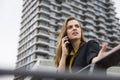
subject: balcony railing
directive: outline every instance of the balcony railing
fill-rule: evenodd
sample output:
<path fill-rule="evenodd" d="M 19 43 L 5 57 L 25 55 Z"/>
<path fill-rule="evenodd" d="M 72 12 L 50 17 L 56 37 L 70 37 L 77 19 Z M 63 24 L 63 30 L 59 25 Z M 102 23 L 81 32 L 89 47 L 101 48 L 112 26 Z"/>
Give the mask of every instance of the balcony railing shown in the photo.
<path fill-rule="evenodd" d="M 46 70 L 34 71 L 18 70 L 0 69 L 0 76 L 9 75 L 17 75 L 25 77 L 26 76 L 31 76 L 31 79 L 28 80 L 61 80 L 65 79 L 76 80 L 120 80 L 120 74 L 119 72 L 118 76 L 111 75 L 113 76 L 107 75 L 106 70 L 106 69 L 110 67 L 118 64 L 120 60 L 120 46 L 115 48 L 114 47 L 114 52 L 113 50 L 107 55 L 102 58 L 96 62 L 87 66 L 84 68 L 80 70 L 76 73 L 73 74 L 69 73 L 59 73 L 55 71 L 54 72 L 52 71 Z"/>

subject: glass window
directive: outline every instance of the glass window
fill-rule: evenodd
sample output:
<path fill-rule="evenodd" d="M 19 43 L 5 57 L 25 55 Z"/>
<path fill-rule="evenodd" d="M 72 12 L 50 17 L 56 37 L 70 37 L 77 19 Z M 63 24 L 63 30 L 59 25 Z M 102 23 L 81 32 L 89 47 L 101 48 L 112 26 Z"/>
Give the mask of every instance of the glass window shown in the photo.
<path fill-rule="evenodd" d="M 53 46 L 55 45 L 55 41 L 51 40 L 50 41 L 50 45 Z"/>
<path fill-rule="evenodd" d="M 48 22 L 42 21 L 40 21 L 39 25 L 49 26 L 47 25 L 49 25 Z"/>
<path fill-rule="evenodd" d="M 55 30 L 54 26 L 50 26 L 50 30 L 52 31 L 56 31 Z"/>
<path fill-rule="evenodd" d="M 43 29 L 39 29 L 38 34 L 40 32 L 45 34 L 49 34 L 48 30 Z"/>
<path fill-rule="evenodd" d="M 55 49 L 54 48 L 50 48 L 50 54 L 54 54 L 55 53 Z"/>
<path fill-rule="evenodd" d="M 49 56 L 50 61 L 51 60 L 54 60 L 54 57 L 53 56 Z"/>
<path fill-rule="evenodd" d="M 55 16 L 55 12 L 52 12 L 51 10 L 50 14 L 51 16 Z"/>
<path fill-rule="evenodd" d="M 55 38 L 55 34 L 54 33 L 50 33 L 50 37 L 53 38 Z"/>
<path fill-rule="evenodd" d="M 37 58 L 40 59 L 45 59 L 45 57 L 40 55 L 37 55 Z"/>
<path fill-rule="evenodd" d="M 50 23 L 55 24 L 55 19 L 50 19 Z"/>

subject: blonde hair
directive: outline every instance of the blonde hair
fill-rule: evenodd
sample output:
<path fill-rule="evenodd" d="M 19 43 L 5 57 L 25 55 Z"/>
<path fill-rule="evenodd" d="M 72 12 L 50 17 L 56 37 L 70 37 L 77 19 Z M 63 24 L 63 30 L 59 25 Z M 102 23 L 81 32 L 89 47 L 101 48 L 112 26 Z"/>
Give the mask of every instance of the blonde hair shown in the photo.
<path fill-rule="evenodd" d="M 70 17 L 66 19 L 63 25 L 60 33 L 58 39 L 57 46 L 55 52 L 55 66 L 58 67 L 59 66 L 60 58 L 61 60 L 62 50 L 62 39 L 66 34 L 66 32 L 67 28 L 66 30 L 67 23 L 71 20 L 75 20 L 79 21 L 77 19 L 73 17 Z M 81 42 L 82 44 L 86 42 L 85 37 L 81 28 Z"/>

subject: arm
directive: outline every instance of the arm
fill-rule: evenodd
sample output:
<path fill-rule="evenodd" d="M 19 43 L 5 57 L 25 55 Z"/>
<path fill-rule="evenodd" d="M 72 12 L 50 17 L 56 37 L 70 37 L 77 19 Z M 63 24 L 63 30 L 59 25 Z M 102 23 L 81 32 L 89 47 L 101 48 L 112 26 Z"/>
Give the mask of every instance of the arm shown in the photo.
<path fill-rule="evenodd" d="M 104 43 L 103 46 L 99 52 L 98 56 L 93 58 L 92 60 L 92 64 L 93 63 L 97 61 L 104 56 L 113 52 L 117 49 L 120 49 L 120 44 L 111 49 L 110 51 L 106 52 L 107 47 L 107 43 Z"/>
<path fill-rule="evenodd" d="M 96 61 L 97 60 L 97 56 L 99 52 L 100 49 L 99 44 L 98 42 L 94 40 L 90 40 L 87 44 L 87 64 L 90 64 Z"/>
<path fill-rule="evenodd" d="M 65 70 L 66 64 L 66 60 L 68 53 L 68 49 L 66 47 L 67 44 L 69 44 L 67 36 L 65 36 L 62 40 L 62 54 L 59 64 L 58 68 L 58 72 L 64 72 Z"/>
<path fill-rule="evenodd" d="M 66 60 L 66 56 L 62 56 L 58 67 L 58 72 L 64 72 L 65 70 Z"/>
<path fill-rule="evenodd" d="M 93 63 L 97 61 L 104 55 L 107 48 L 107 43 L 104 43 L 102 48 L 101 49 L 98 54 L 98 56 L 97 56 L 92 59 L 91 63 Z"/>

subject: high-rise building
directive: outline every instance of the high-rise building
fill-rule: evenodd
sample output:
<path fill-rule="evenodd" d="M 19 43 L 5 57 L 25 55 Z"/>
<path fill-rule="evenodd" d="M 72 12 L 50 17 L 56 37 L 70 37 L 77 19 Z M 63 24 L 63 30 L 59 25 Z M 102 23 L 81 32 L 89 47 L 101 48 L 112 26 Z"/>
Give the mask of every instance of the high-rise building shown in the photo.
<path fill-rule="evenodd" d="M 77 18 L 80 22 L 81 23 L 87 40 L 94 39 L 98 40 L 100 43 L 105 42 L 107 41 L 109 45 L 108 44 L 108 49 L 110 49 L 116 45 L 120 42 L 120 28 L 119 19 L 115 17 L 116 13 L 115 11 L 114 2 L 111 0 L 23 0 L 22 20 L 21 25 L 19 39 L 19 45 L 17 57 L 16 69 L 23 69 L 30 70 L 33 66 L 36 63 L 37 59 L 48 59 L 53 60 L 54 58 L 54 52 L 56 47 L 55 46 L 60 29 L 65 19 L 69 16 L 73 16 Z M 21 80 L 23 79 L 19 77 L 14 78 L 17 80 Z"/>

